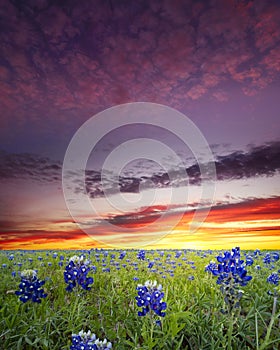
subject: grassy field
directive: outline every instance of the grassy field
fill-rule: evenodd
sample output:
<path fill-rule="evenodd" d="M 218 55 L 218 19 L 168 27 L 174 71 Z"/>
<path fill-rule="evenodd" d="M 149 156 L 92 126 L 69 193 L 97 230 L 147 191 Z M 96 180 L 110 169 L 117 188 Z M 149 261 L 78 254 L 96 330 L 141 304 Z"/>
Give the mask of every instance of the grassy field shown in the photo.
<path fill-rule="evenodd" d="M 205 267 L 212 261 L 219 264 L 216 258 L 219 254 L 223 256 L 224 252 L 210 251 L 146 251 L 139 260 L 139 250 L 119 251 L 92 250 L 84 251 L 0 251 L 0 269 L 1 273 L 0 286 L 1 303 L 0 314 L 0 348 L 4 350 L 23 349 L 50 349 L 55 350 L 70 349 L 72 342 L 71 336 L 82 330 L 86 331 L 91 330 L 100 339 L 106 339 L 112 343 L 112 349 L 167 349 L 171 350 L 188 349 L 258 349 L 280 349 L 280 315 L 277 300 L 279 285 L 267 282 L 267 278 L 274 272 L 280 277 L 280 260 L 269 251 L 269 257 L 266 252 L 241 251 L 241 257 L 244 261 L 243 267 L 252 278 L 245 286 L 239 286 L 243 293 L 239 292 L 240 306 L 232 309 L 225 301 L 227 284 L 217 284 L 217 276 L 205 271 Z M 152 311 L 143 316 L 138 316 L 139 307 L 136 300 L 138 283 L 142 285 L 148 280 L 155 280 L 162 285 L 163 299 L 166 304 L 165 317 L 159 317 Z M 86 277 L 94 277 L 89 291 L 78 285 L 70 292 L 66 290 L 67 285 L 64 279 L 64 272 L 70 258 L 75 255 L 89 261 L 86 268 L 91 268 Z M 15 293 L 19 288 L 21 278 L 20 273 L 27 269 L 36 270 L 38 279 L 46 281 L 42 287 L 47 295 L 40 303 L 29 301 L 23 303 Z M 219 289 L 224 286 L 224 293 Z M 268 294 L 269 289 L 273 295 Z"/>

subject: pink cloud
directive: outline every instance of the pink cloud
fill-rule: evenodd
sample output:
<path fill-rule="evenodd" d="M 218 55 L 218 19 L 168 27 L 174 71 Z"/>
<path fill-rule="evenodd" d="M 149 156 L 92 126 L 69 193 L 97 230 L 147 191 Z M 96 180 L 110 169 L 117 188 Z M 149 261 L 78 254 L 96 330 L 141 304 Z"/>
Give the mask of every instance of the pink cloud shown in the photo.
<path fill-rule="evenodd" d="M 115 104 L 136 101 L 149 101 L 168 104 L 176 108 L 183 108 L 187 100 L 192 105 L 208 93 L 219 100 L 225 101 L 225 95 L 221 96 L 222 84 L 229 82 L 238 83 L 241 91 L 248 95 L 266 87 L 276 79 L 280 68 L 279 50 L 276 46 L 280 29 L 279 8 L 268 3 L 259 4 L 254 2 L 210 1 L 207 7 L 201 2 L 165 1 L 161 3 L 147 2 L 147 6 L 125 6 L 121 3 L 105 3 L 101 0 L 96 3 L 97 12 L 88 2 L 82 2 L 80 6 L 71 5 L 68 9 L 39 2 L 35 4 L 32 19 L 27 6 L 23 16 L 19 16 L 20 8 L 10 3 L 5 3 L 4 30 L 2 36 L 2 52 L 9 64 L 0 66 L 0 75 L 5 80 L 0 83 L 0 88 L 2 99 L 3 125 L 8 125 L 11 118 L 17 127 L 32 119 L 40 124 L 41 130 L 48 127 L 47 119 L 61 124 L 71 115 L 84 120 L 87 113 L 92 114 Z M 43 114 L 49 117 L 39 121 L 37 117 Z"/>
<path fill-rule="evenodd" d="M 206 89 L 203 85 L 197 85 L 193 87 L 188 91 L 187 96 L 191 98 L 193 100 L 199 99 L 199 98 L 205 94 L 207 90 Z"/>
<path fill-rule="evenodd" d="M 223 102 L 224 102 L 228 101 L 229 97 L 228 98 L 228 94 L 223 91 L 215 91 L 214 93 L 213 91 L 213 95 L 218 101 Z"/>

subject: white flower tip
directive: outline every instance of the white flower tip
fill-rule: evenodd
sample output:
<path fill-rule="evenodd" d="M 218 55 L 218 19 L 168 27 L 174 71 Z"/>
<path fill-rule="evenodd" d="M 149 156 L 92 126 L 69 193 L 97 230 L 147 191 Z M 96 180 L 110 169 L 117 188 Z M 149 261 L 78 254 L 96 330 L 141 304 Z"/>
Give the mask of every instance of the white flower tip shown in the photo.
<path fill-rule="evenodd" d="M 21 277 L 27 277 L 25 278 L 35 277 L 37 276 L 37 272 L 36 271 L 31 269 L 28 269 L 21 272 Z"/>

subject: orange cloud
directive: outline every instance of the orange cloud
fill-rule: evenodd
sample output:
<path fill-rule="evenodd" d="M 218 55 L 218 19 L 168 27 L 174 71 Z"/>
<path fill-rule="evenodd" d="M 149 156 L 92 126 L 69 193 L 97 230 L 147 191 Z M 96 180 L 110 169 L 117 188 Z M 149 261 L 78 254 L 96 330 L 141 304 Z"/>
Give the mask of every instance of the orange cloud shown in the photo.
<path fill-rule="evenodd" d="M 166 213 L 166 206 L 159 206 L 151 207 L 141 212 L 108 218 L 108 222 L 118 227 L 118 232 L 102 224 L 96 227 L 95 233 L 92 238 L 79 229 L 66 231 L 52 231 L 44 230 L 22 231 L 18 230 L 3 233 L 0 237 L 1 249 L 85 249 L 97 247 L 105 247 L 107 242 L 108 248 L 113 247 L 113 243 L 119 247 L 137 245 L 141 242 L 151 242 L 147 248 L 195 248 L 202 249 L 229 248 L 234 245 L 238 245 L 245 249 L 265 248 L 276 249 L 280 248 L 280 197 L 265 199 L 254 199 L 235 204 L 221 205 L 213 207 L 206 219 L 197 231 L 193 233 L 190 230 L 190 225 L 193 219 L 194 210 L 186 211 L 180 221 L 171 233 L 167 234 L 169 226 L 175 215 L 172 211 Z M 152 229 L 144 234 L 141 233 L 142 228 L 153 222 Z M 168 214 L 157 225 L 157 219 L 164 214 Z M 125 229 L 133 229 L 134 234 Z M 63 221 L 57 220 L 58 225 Z"/>

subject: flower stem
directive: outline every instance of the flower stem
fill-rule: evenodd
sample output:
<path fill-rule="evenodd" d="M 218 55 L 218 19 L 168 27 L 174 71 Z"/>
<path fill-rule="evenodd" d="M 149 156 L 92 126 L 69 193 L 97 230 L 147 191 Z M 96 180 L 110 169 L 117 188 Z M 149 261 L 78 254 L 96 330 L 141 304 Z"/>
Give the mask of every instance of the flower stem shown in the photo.
<path fill-rule="evenodd" d="M 150 319 L 150 331 L 151 343 L 153 339 L 154 322 L 153 317 L 153 316 L 151 312 L 149 313 Z"/>
<path fill-rule="evenodd" d="M 234 318 L 233 313 L 232 313 L 229 321 L 229 325 L 227 333 L 227 342 L 228 340 L 227 348 L 228 350 L 232 350 L 232 346 L 231 346 L 233 330 Z"/>
<path fill-rule="evenodd" d="M 258 335 L 258 326 L 257 311 L 255 314 L 255 322 L 256 336 L 256 346 L 257 350 L 259 350 L 259 346 Z"/>
<path fill-rule="evenodd" d="M 275 320 L 275 316 L 277 303 L 277 296 L 274 296 L 272 311 L 271 316 L 270 322 L 268 327 L 267 330 L 264 342 L 263 343 L 260 347 L 259 350 L 263 350 L 264 349 L 268 346 L 269 342 L 269 340 L 273 325 Z"/>

